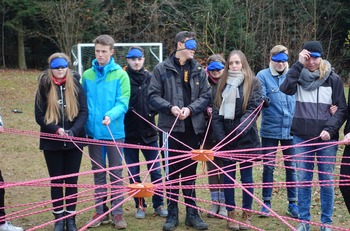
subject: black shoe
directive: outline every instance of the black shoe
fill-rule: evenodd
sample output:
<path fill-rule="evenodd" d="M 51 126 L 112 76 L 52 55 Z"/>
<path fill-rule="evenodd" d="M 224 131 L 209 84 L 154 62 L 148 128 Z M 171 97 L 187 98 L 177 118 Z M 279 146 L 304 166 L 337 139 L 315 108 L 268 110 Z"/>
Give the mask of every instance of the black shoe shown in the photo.
<path fill-rule="evenodd" d="M 76 221 L 75 219 L 76 215 L 72 215 L 74 216 L 67 217 L 66 220 L 66 231 L 77 231 Z M 69 215 L 69 213 L 66 213 L 66 215 Z"/>
<path fill-rule="evenodd" d="M 61 219 L 63 220 L 56 221 L 54 225 L 54 231 L 64 231 L 65 225 L 65 219 Z M 65 216 L 66 215 L 62 212 L 63 213 L 53 213 L 55 217 L 55 220 L 57 220 Z"/>
<path fill-rule="evenodd" d="M 190 207 L 186 207 L 186 216 L 185 225 L 192 227 L 197 230 L 204 230 L 208 229 L 208 224 L 206 223 L 202 220 L 201 219 L 198 213 L 198 210 Z"/>
<path fill-rule="evenodd" d="M 163 225 L 163 231 L 171 231 L 175 230 L 176 226 L 178 226 L 179 222 L 178 217 L 178 208 L 177 204 L 175 205 L 170 204 L 168 208 L 168 215 L 164 224 Z"/>

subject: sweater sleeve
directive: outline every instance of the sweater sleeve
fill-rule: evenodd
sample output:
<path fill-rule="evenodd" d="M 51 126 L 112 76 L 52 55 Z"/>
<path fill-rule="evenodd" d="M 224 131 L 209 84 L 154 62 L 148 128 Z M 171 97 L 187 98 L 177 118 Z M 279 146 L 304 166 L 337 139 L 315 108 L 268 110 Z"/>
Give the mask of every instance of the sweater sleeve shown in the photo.
<path fill-rule="evenodd" d="M 123 115 L 127 112 L 129 103 L 130 95 L 130 81 L 128 75 L 124 70 L 120 70 L 121 75 L 120 77 L 119 86 L 117 90 L 116 98 L 115 99 L 115 103 L 114 107 L 105 113 L 105 116 L 109 116 L 112 121 L 117 119 Z"/>
<path fill-rule="evenodd" d="M 286 76 L 286 78 L 280 86 L 280 90 L 286 94 L 289 95 L 293 95 L 295 94 L 297 90 L 297 86 L 300 74 L 304 66 L 303 64 L 298 61 L 295 63 L 294 63 L 287 73 Z"/>

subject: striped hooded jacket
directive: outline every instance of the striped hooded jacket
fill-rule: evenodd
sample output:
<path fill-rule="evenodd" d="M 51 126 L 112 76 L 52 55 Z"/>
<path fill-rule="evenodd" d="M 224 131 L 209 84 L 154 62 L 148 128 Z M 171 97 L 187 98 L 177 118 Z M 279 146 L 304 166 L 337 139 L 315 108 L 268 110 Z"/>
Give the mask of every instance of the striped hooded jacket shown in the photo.
<path fill-rule="evenodd" d="M 301 72 L 305 65 L 299 62 L 294 63 L 287 74 L 286 79 L 280 86 L 281 91 L 289 95 L 296 95 L 296 105 L 295 112 L 292 123 L 291 131 L 292 135 L 295 135 L 305 139 L 313 138 L 319 136 L 322 130 L 329 132 L 332 140 L 339 140 L 339 130 L 344 122 L 347 114 L 346 99 L 345 100 L 344 90 L 341 78 L 332 70 L 327 79 L 321 86 L 316 89 L 311 91 L 305 91 L 298 82 Z M 338 108 L 335 114 L 331 116 L 330 109 L 330 105 L 336 105 Z"/>

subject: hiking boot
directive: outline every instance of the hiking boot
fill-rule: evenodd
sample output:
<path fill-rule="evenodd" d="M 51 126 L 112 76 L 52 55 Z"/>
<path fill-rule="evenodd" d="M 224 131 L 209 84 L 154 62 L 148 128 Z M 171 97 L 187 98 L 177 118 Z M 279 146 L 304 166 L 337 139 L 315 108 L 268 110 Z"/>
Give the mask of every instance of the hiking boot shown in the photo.
<path fill-rule="evenodd" d="M 89 225 L 88 228 L 92 228 L 100 226 L 102 224 L 108 224 L 110 223 L 109 214 L 104 215 L 102 214 L 95 213 L 92 217 L 86 224 L 88 224 L 93 221 L 95 221 Z"/>
<path fill-rule="evenodd" d="M 292 217 L 293 218 L 298 218 L 299 213 L 298 209 L 298 205 L 297 207 L 296 203 L 291 203 L 288 205 L 288 209 L 286 213 Z"/>
<path fill-rule="evenodd" d="M 242 214 L 242 223 L 247 224 L 245 225 L 240 224 L 239 226 L 240 230 L 249 230 L 251 225 L 251 220 L 252 214 L 251 212 L 243 211 Z M 246 225 L 250 225 L 248 226 Z"/>
<path fill-rule="evenodd" d="M 227 222 L 227 226 L 229 230 L 238 231 L 239 229 L 239 224 L 236 223 L 232 221 L 228 220 Z M 235 212 L 233 209 L 232 211 L 228 211 L 228 218 L 233 219 L 231 220 L 236 220 L 235 213 Z"/>
<path fill-rule="evenodd" d="M 23 231 L 23 228 L 21 227 L 17 227 L 12 225 L 10 221 L 6 221 L 4 224 L 0 225 L 0 231 Z"/>
<path fill-rule="evenodd" d="M 162 206 L 160 206 L 154 209 L 154 213 L 160 216 L 161 217 L 167 217 L 168 213 L 168 211 Z"/>
<path fill-rule="evenodd" d="M 176 205 L 170 204 L 168 207 L 168 215 L 164 224 L 163 225 L 163 231 L 173 231 L 179 223 L 178 216 L 178 207 L 176 203 Z"/>
<path fill-rule="evenodd" d="M 137 209 L 137 210 L 135 214 L 135 218 L 140 219 L 144 219 L 146 214 L 145 213 L 145 208 L 140 207 L 138 208 Z"/>
<path fill-rule="evenodd" d="M 219 207 L 221 207 L 217 204 L 211 204 L 211 207 L 209 211 L 212 213 L 208 213 L 207 216 L 207 217 L 212 218 L 216 216 L 213 214 L 217 214 L 219 211 Z M 217 201 L 212 201 L 215 202 L 219 202 Z"/>
<path fill-rule="evenodd" d="M 67 217 L 66 220 L 66 231 L 77 231 L 76 221 L 75 217 L 76 217 L 74 214 L 73 216 Z M 68 213 L 64 214 L 66 215 L 70 214 Z"/>
<path fill-rule="evenodd" d="M 208 224 L 201 220 L 201 219 L 198 213 L 198 210 L 190 207 L 186 207 L 186 214 L 185 225 L 192 227 L 195 229 L 200 230 L 204 230 L 208 229 Z"/>
<path fill-rule="evenodd" d="M 61 218 L 65 216 L 64 212 L 63 211 L 60 213 L 53 213 L 53 214 L 55 218 L 55 220 L 57 220 L 59 221 L 55 221 L 54 227 L 54 231 L 64 231 L 65 229 L 65 219 L 62 219 Z M 58 220 L 60 219 L 61 219 L 62 220 Z"/>
<path fill-rule="evenodd" d="M 268 217 L 270 213 L 270 210 L 269 210 L 263 206 L 262 207 L 260 212 L 264 214 L 259 214 L 259 217 L 264 218 Z M 270 202 L 264 202 L 264 203 L 267 207 L 271 208 L 271 206 Z"/>
<path fill-rule="evenodd" d="M 126 229 L 127 228 L 127 224 L 123 218 L 121 214 L 117 214 L 112 217 L 112 221 L 114 224 L 116 229 L 118 230 L 122 229 Z"/>

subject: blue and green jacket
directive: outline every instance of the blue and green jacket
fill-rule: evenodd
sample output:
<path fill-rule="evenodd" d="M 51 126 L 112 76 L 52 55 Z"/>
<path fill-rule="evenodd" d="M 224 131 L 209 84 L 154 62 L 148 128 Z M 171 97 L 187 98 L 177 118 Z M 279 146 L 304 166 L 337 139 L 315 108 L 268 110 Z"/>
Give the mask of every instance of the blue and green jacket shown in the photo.
<path fill-rule="evenodd" d="M 124 116 L 128 109 L 130 94 L 130 83 L 128 75 L 114 60 L 112 56 L 109 63 L 105 67 L 100 67 L 96 59 L 92 61 L 92 67 L 83 73 L 82 82 L 83 87 L 86 93 L 89 113 L 86 125 L 86 132 L 88 137 L 101 140 L 123 139 L 125 138 L 124 125 Z M 108 130 L 107 126 L 103 125 L 102 121 L 106 115 L 111 119 L 110 128 L 112 136 Z"/>

